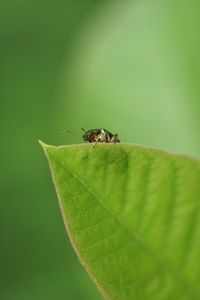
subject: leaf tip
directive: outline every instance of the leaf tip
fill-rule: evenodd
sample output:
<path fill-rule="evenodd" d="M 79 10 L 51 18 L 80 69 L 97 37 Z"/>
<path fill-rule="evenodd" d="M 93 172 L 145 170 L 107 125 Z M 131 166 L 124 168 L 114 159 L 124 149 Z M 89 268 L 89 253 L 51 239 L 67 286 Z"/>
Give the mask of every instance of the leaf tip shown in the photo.
<path fill-rule="evenodd" d="M 41 146 L 46 154 L 47 151 L 47 148 L 50 147 L 49 145 L 44 143 L 42 140 L 38 140 L 38 142 Z"/>
<path fill-rule="evenodd" d="M 38 143 L 43 147 L 41 148 L 46 148 L 46 146 L 49 146 L 42 141 L 43 140 L 38 140 Z"/>

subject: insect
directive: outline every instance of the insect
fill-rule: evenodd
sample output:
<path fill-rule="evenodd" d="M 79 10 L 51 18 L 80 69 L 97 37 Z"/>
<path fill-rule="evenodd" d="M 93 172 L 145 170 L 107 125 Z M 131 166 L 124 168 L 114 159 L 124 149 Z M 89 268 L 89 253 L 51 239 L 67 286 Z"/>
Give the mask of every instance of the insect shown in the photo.
<path fill-rule="evenodd" d="M 108 131 L 109 130 L 103 129 L 93 129 L 86 131 L 86 130 L 82 128 L 83 132 L 84 130 L 83 139 L 86 141 L 90 143 L 94 143 L 94 147 L 93 145 L 94 148 L 98 142 L 101 143 L 119 143 L 120 141 L 117 134 L 113 134 Z"/>

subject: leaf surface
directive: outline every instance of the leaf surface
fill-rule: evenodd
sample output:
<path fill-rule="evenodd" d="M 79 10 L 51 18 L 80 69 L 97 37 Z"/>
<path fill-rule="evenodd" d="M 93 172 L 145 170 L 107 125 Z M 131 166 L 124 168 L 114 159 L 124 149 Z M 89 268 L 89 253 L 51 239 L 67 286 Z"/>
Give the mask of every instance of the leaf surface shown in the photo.
<path fill-rule="evenodd" d="M 200 299 L 200 266 L 199 262 L 200 243 L 200 162 L 187 156 L 173 154 L 158 150 L 135 145 L 121 143 L 116 145 L 108 144 L 98 144 L 94 150 L 89 144 L 54 147 L 42 144 L 49 162 L 63 217 L 69 236 L 80 261 L 94 281 L 106 299 L 169 300 L 169 299 L 194 300 Z"/>

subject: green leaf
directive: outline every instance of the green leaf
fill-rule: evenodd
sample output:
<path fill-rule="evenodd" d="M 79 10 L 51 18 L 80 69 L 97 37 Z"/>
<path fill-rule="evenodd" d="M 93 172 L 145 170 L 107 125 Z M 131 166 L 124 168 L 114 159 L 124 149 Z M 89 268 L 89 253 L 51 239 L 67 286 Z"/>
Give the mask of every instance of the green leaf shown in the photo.
<path fill-rule="evenodd" d="M 120 143 L 122 144 L 98 144 L 94 150 L 90 144 L 76 145 L 55 147 L 42 144 L 49 162 L 63 217 L 69 236 L 80 261 L 96 284 L 106 299 L 169 300 L 177 299 L 186 300 L 200 300 L 200 266 L 199 262 L 200 248 L 200 162 L 187 156 L 171 154 L 163 151 L 135 145 Z"/>

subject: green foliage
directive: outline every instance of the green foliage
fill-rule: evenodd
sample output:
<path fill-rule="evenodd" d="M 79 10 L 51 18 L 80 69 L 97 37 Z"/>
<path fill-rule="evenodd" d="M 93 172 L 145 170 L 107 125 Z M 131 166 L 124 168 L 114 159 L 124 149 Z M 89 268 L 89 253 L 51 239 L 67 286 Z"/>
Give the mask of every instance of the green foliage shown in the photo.
<path fill-rule="evenodd" d="M 200 273 L 200 266 L 198 262 L 200 250 L 200 226 L 199 203 L 200 162 L 187 156 L 177 155 L 158 150 L 130 144 L 108 145 L 98 144 L 94 150 L 89 144 L 56 147 L 42 144 L 47 156 L 50 166 L 62 213 L 68 234 L 81 262 L 106 299 L 169 300 L 167 299 L 195 300 L 200 299 L 199 277 Z"/>
<path fill-rule="evenodd" d="M 121 140 L 182 153 L 186 153 L 200 157 L 200 40 L 199 36 L 200 20 L 200 0 L 137 1 L 69 0 L 64 1 L 40 0 L 1 0 L 0 5 L 0 74 L 1 166 L 1 201 L 0 218 L 1 226 L 0 269 L 0 299 L 7 300 L 94 300 L 103 299 L 79 263 L 66 235 L 46 164 L 36 141 L 40 138 L 48 141 L 52 144 L 71 144 L 81 142 L 81 137 L 54 132 L 53 128 L 65 128 L 79 134 L 81 126 L 86 129 L 104 127 L 114 133 L 118 133 Z"/>

